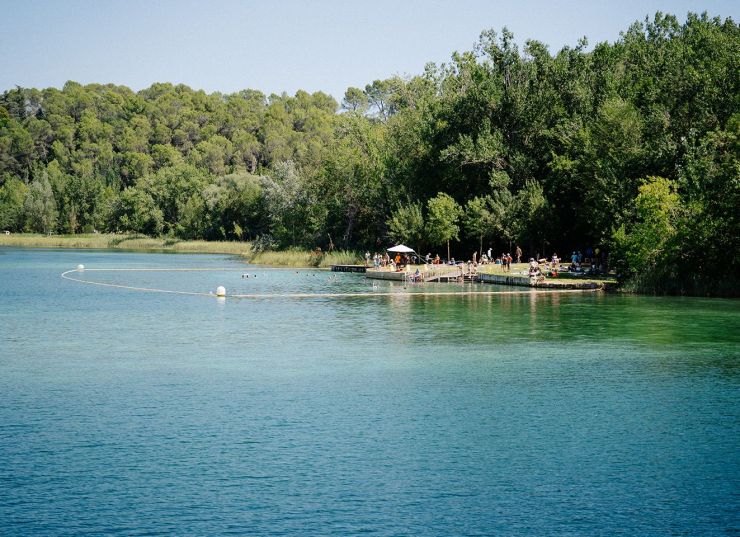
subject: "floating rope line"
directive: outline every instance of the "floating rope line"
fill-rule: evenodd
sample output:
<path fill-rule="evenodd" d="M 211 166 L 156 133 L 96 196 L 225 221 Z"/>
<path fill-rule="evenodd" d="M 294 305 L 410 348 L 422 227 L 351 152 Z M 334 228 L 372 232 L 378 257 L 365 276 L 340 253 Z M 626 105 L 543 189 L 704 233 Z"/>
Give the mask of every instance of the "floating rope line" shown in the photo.
<path fill-rule="evenodd" d="M 599 289 L 567 289 L 553 290 L 531 289 L 512 291 L 462 291 L 386 292 L 355 292 L 333 293 L 306 292 L 300 293 L 272 293 L 228 294 L 220 298 L 251 299 L 272 299 L 279 298 L 292 299 L 315 298 L 359 298 L 382 297 L 432 297 L 455 296 L 499 296 L 552 294 L 593 292 Z M 217 297 L 216 293 L 210 292 L 181 291 L 123 285 L 71 277 L 70 273 L 80 273 L 84 271 L 77 269 L 72 269 L 62 273 L 60 278 L 79 283 L 142 292 L 160 293 L 191 296 Z M 85 267 L 84 272 L 193 272 L 219 271 L 242 272 L 244 269 L 222 268 L 120 268 L 89 269 Z"/>
<path fill-rule="evenodd" d="M 65 272 L 61 274 L 61 278 L 72 281 L 85 284 L 116 288 L 145 292 L 162 293 L 183 295 L 196 296 L 213 296 L 212 293 L 181 291 L 130 286 L 110 283 L 87 280 L 70 277 L 70 273 L 81 272 L 76 269 Z M 167 269 L 85 269 L 85 271 L 111 272 L 116 271 L 145 271 L 149 272 L 164 271 Z M 196 271 L 200 269 L 187 269 L 190 271 Z M 172 269 L 182 271 L 184 269 Z"/>
<path fill-rule="evenodd" d="M 232 271 L 233 272 L 244 272 L 244 268 L 85 268 L 82 270 L 76 269 L 65 272 L 64 275 L 73 272 L 144 272 L 205 272 L 209 271 L 224 272 Z"/>

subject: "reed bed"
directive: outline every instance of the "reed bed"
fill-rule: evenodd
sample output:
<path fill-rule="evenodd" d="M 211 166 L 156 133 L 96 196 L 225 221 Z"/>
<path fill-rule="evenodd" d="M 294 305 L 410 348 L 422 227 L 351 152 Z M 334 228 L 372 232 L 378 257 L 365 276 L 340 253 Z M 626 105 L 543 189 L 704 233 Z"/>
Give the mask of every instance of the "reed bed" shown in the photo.
<path fill-rule="evenodd" d="M 169 237 L 155 238 L 137 234 L 89 234 L 67 235 L 17 234 L 2 235 L 0 237 L 0 246 L 32 247 L 43 248 L 114 249 L 141 251 L 163 251 L 185 253 L 233 254 L 243 257 L 255 264 L 290 267 L 316 267 L 325 268 L 335 264 L 356 264 L 362 262 L 362 256 L 355 252 L 345 250 L 319 253 L 295 248 L 279 251 L 267 251 L 254 253 L 249 242 L 207 241 L 198 240 L 188 241 Z"/>
<path fill-rule="evenodd" d="M 0 246 L 34 247 L 43 248 L 116 249 L 147 251 L 166 251 L 186 253 L 200 253 L 231 254 L 249 257 L 252 251 L 250 243 L 244 242 L 210 241 L 186 241 L 173 238 L 153 238 L 140 235 L 99 234 L 61 235 L 21 234 L 0 235 Z"/>
<path fill-rule="evenodd" d="M 312 267 L 327 268 L 332 265 L 337 264 L 355 264 L 359 262 L 360 257 L 356 252 L 348 251 L 338 251 L 317 253 L 299 249 L 288 249 L 280 251 L 268 251 L 260 252 L 249 258 L 250 263 L 276 266 L 295 267 Z"/>

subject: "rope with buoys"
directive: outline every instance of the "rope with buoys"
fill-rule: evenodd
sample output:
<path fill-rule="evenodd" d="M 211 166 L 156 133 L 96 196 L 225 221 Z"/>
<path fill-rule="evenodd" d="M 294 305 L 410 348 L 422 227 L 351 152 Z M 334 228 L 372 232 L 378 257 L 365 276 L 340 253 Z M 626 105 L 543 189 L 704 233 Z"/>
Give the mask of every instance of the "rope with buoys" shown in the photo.
<path fill-rule="evenodd" d="M 69 276 L 70 273 L 89 272 L 109 272 L 124 271 L 131 272 L 135 271 L 150 272 L 164 272 L 169 270 L 178 271 L 200 271 L 219 270 L 217 269 L 93 269 L 79 268 L 61 273 L 61 278 L 71 281 L 85 284 L 145 292 L 163 293 L 194 296 L 213 296 L 212 293 L 197 292 L 170 290 L 131 286 L 74 278 Z M 235 269 L 225 269 L 229 271 Z"/>
<path fill-rule="evenodd" d="M 240 294 L 226 294 L 225 289 L 220 285 L 216 292 L 205 292 L 172 290 L 124 285 L 70 277 L 71 273 L 92 272 L 226 272 L 242 272 L 244 269 L 222 268 L 110 268 L 88 269 L 80 265 L 77 269 L 67 270 L 60 275 L 62 279 L 84 284 L 142 292 L 158 293 L 193 296 L 246 299 L 272 299 L 279 298 L 292 299 L 315 298 L 359 298 L 382 297 L 432 297 L 465 296 L 507 296 L 518 295 L 527 296 L 543 294 L 580 293 L 597 291 L 600 289 L 567 289 L 553 290 L 535 289 L 511 291 L 440 291 L 406 292 L 399 291 L 389 292 L 360 292 L 326 293 L 311 292 L 295 293 L 262 293 Z"/>

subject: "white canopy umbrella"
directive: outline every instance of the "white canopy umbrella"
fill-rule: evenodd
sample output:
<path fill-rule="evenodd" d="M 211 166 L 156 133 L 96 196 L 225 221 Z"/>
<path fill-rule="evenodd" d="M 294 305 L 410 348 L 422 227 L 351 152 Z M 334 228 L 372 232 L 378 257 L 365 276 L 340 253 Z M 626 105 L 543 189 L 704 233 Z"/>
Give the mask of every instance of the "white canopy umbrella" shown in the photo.
<path fill-rule="evenodd" d="M 416 253 L 414 250 L 406 246 L 401 244 L 387 249 L 387 251 L 395 253 Z"/>

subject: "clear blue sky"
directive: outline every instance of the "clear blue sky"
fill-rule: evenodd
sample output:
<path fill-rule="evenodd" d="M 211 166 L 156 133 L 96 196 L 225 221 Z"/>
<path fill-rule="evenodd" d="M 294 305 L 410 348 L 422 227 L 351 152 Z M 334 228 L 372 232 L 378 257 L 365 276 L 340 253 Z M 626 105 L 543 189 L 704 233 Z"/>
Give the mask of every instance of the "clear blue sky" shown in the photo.
<path fill-rule="evenodd" d="M 482 29 L 509 27 L 519 44 L 531 37 L 549 44 L 551 53 L 585 35 L 591 45 L 601 41 L 613 41 L 634 21 L 659 11 L 674 13 L 683 21 L 688 10 L 740 20 L 740 1 L 644 0 L 601 1 L 597 0 L 424 1 L 416 0 L 325 1 L 233 0 L 0 0 L 0 91 L 15 87 L 60 87 L 68 80 L 122 84 L 138 90 L 157 82 L 184 83 L 199 90 L 231 92 L 250 87 L 269 93 L 324 90 L 340 99 L 348 85 L 362 87 L 376 78 L 420 73 L 427 62 L 445 63 L 453 51 L 470 50 Z"/>

